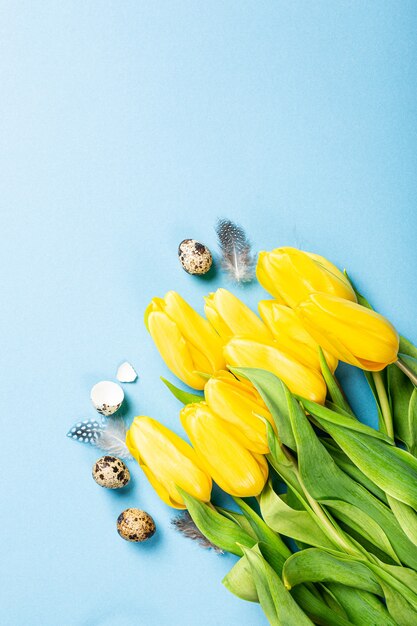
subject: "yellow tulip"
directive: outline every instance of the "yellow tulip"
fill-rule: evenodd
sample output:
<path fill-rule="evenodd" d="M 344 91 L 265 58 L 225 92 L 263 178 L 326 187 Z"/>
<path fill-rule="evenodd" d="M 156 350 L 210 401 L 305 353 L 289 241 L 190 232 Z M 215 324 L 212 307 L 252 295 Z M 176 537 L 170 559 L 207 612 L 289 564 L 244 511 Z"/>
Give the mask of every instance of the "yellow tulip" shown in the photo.
<path fill-rule="evenodd" d="M 218 417 L 208 406 L 205 402 L 186 405 L 182 410 L 180 415 L 182 424 L 194 448 L 208 472 L 216 483 L 226 492 L 233 496 L 244 497 L 256 496 L 262 491 L 268 476 L 268 466 L 264 456 L 251 452 L 241 444 L 236 435 L 235 427 Z"/>
<path fill-rule="evenodd" d="M 287 349 L 296 353 L 300 360 L 308 365 L 321 371 L 319 356 L 319 345 L 307 331 L 293 309 L 281 304 L 275 300 L 261 300 L 258 305 L 258 309 L 261 317 L 271 332 L 279 347 L 285 350 Z M 336 358 L 328 352 L 324 352 L 327 363 L 331 371 L 334 372 L 337 366 L 338 362 Z"/>
<path fill-rule="evenodd" d="M 294 307 L 307 298 L 311 293 L 322 292 L 342 297 L 351 301 L 356 301 L 356 296 L 349 282 L 342 272 L 325 258 L 315 254 L 304 252 L 295 248 L 287 247 L 282 247 L 269 252 L 260 252 L 258 259 L 256 271 L 257 277 L 262 286 L 281 303 Z"/>
<path fill-rule="evenodd" d="M 337 358 L 365 370 L 374 371 L 379 371 L 397 360 L 397 355 L 399 347 L 399 337 L 394 327 L 381 315 L 360 305 L 335 296 L 324 294 L 313 294 L 295 310 L 297 314 L 308 331 L 313 337 L 326 351 L 330 352 Z"/>
<path fill-rule="evenodd" d="M 253 452 L 266 455 L 269 451 L 265 423 L 257 416 L 259 415 L 268 420 L 274 426 L 273 419 L 257 390 L 248 381 L 236 379 L 230 372 L 220 371 L 209 380 L 206 384 L 204 392 L 206 402 L 210 408 L 216 415 L 237 428 L 236 437 L 244 446 Z"/>
<path fill-rule="evenodd" d="M 227 340 L 234 335 L 246 334 L 255 336 L 262 340 L 267 341 L 273 338 L 270 332 L 266 326 L 252 310 L 231 292 L 220 287 L 216 292 L 210 294 L 205 299 L 205 312 L 208 320 L 223 339 Z"/>
<path fill-rule="evenodd" d="M 186 508 L 182 498 L 177 489 L 177 485 L 191 495 L 204 502 L 210 502 L 212 482 L 202 463 L 190 445 L 174 433 L 154 419 L 146 416 L 137 416 L 134 420 L 127 433 L 126 442 L 128 449 L 137 461 L 155 490 L 163 501 L 171 507 L 182 509 Z"/>
<path fill-rule="evenodd" d="M 237 367 L 258 368 L 272 372 L 282 380 L 292 392 L 306 398 L 323 404 L 326 396 L 326 387 L 323 377 L 316 369 L 309 367 L 297 359 L 293 352 L 281 349 L 275 344 L 268 344 L 262 343 L 250 337 L 238 336 L 231 339 L 224 347 L 224 354 L 228 366 Z"/>
<path fill-rule="evenodd" d="M 201 316 L 176 292 L 170 291 L 162 298 L 154 298 L 148 306 L 145 313 L 145 323 L 161 355 L 169 369 L 181 380 L 195 389 L 204 389 L 205 379 L 195 372 L 202 372 L 210 375 L 226 366 L 222 354 L 222 342 L 219 336 L 206 319 Z"/>

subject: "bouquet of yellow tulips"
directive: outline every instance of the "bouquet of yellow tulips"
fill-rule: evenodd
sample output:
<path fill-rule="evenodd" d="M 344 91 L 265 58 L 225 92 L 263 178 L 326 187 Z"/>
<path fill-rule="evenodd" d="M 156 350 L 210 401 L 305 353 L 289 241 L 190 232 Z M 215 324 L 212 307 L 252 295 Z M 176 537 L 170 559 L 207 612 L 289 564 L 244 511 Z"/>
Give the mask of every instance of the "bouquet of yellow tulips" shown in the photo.
<path fill-rule="evenodd" d="M 259 254 L 256 277 L 273 299 L 259 301 L 259 317 L 230 291 L 219 289 L 205 298 L 205 319 L 173 291 L 152 300 L 145 313 L 145 323 L 160 354 L 171 371 L 194 391 L 184 391 L 165 381 L 183 405 L 179 418 L 189 443 L 149 416 L 136 416 L 127 434 L 126 444 L 162 500 L 172 508 L 187 509 L 200 532 L 215 545 L 240 557 L 222 583 L 233 593 L 246 600 L 260 603 L 271 626 L 298 626 L 306 624 L 378 626 L 417 625 L 417 348 L 404 338 L 356 292 L 347 275 L 321 256 L 286 247 Z M 375 398 L 379 417 L 378 430 L 359 422 L 334 374 L 340 360 L 364 371 Z M 211 502 L 212 481 L 233 498 L 238 508 L 224 509 Z"/>

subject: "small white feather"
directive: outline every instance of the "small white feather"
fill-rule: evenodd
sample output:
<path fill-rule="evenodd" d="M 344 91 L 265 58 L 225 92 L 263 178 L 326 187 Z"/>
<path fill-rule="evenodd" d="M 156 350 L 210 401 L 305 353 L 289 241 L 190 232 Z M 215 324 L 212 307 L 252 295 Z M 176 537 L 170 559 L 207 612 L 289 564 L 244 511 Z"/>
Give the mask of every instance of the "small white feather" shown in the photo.
<path fill-rule="evenodd" d="M 124 419 L 121 417 L 115 417 L 108 420 L 106 424 L 104 424 L 93 444 L 98 448 L 111 455 L 121 458 L 127 459 L 132 457 L 126 444 L 126 436 L 127 428 Z"/>

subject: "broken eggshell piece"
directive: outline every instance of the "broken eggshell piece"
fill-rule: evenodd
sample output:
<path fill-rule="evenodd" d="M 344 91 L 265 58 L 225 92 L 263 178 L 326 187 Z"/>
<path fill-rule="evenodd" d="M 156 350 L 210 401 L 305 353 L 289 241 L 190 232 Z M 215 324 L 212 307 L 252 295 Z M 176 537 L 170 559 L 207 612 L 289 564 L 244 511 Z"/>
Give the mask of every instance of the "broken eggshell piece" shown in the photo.
<path fill-rule="evenodd" d="M 133 367 L 129 362 L 125 361 L 119 367 L 117 371 L 117 375 L 116 376 L 119 381 L 123 383 L 130 383 L 136 380 L 138 375 Z"/>
<path fill-rule="evenodd" d="M 94 407 L 101 415 L 109 416 L 113 414 L 119 409 L 123 402 L 124 398 L 124 393 L 120 385 L 111 381 L 101 381 L 93 386 L 90 396 Z"/>

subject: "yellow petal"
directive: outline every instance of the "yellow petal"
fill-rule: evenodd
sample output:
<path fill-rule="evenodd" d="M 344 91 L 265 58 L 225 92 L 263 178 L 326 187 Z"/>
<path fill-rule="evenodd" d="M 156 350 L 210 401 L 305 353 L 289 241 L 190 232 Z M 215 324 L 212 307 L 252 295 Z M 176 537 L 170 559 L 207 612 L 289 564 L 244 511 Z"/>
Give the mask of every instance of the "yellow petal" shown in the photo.
<path fill-rule="evenodd" d="M 203 378 L 194 373 L 196 371 L 204 371 L 204 368 L 198 369 L 195 365 L 194 359 L 189 346 L 180 331 L 176 323 L 169 318 L 164 312 L 151 312 L 148 317 L 148 329 L 159 352 L 169 369 L 181 380 L 195 389 L 203 389 L 205 382 Z"/>
<path fill-rule="evenodd" d="M 326 387 L 323 378 L 319 372 L 299 362 L 292 353 L 282 350 L 271 344 L 263 344 L 247 337 L 235 337 L 226 344 L 224 350 L 225 358 L 229 366 L 236 367 L 243 367 L 264 369 L 273 373 L 281 379 L 289 388 L 292 392 L 301 396 L 320 403 L 324 402 L 326 395 Z"/>
<path fill-rule="evenodd" d="M 288 350 L 297 356 L 298 360 L 304 363 L 308 366 L 321 371 L 319 355 L 319 345 L 307 331 L 305 327 L 293 309 L 284 305 L 280 304 L 275 300 L 263 300 L 259 302 L 258 307 L 261 317 L 271 332 L 279 347 L 284 350 Z M 338 363 L 337 359 L 331 353 L 325 352 L 324 355 L 331 371 L 334 372 Z"/>
<path fill-rule="evenodd" d="M 255 388 L 242 381 L 237 380 L 231 373 L 224 371 L 213 376 L 206 384 L 204 392 L 206 401 L 212 411 L 218 416 L 236 428 L 235 437 L 246 447 L 253 452 L 264 454 L 269 452 L 265 423 L 256 415 L 260 415 L 274 425 L 272 417 Z"/>
<path fill-rule="evenodd" d="M 207 470 L 218 485 L 225 491 L 231 495 L 242 497 L 257 496 L 261 491 L 266 481 L 268 470 L 265 458 L 259 455 L 253 454 L 238 442 L 231 433 L 226 422 L 215 415 L 205 403 L 187 405 L 180 413 L 181 421 L 197 453 L 203 462 Z"/>
<path fill-rule="evenodd" d="M 155 420 L 146 416 L 138 416 L 134 420 L 127 434 L 126 443 L 131 453 L 136 459 L 160 497 L 168 504 L 177 508 L 183 508 L 184 503 L 177 489 L 177 485 L 198 499 L 206 502 L 210 500 L 211 488 L 211 480 L 199 458 L 191 447 L 177 435 Z"/>
<path fill-rule="evenodd" d="M 289 247 L 282 247 L 269 252 L 262 252 L 259 256 L 257 267 L 257 278 L 264 288 L 277 298 L 283 300 L 289 307 L 295 307 L 312 293 L 321 292 L 333 294 L 356 302 L 356 297 L 348 280 L 336 267 L 327 260 L 317 255 Z"/>
<path fill-rule="evenodd" d="M 262 340 L 268 341 L 272 339 L 271 333 L 265 325 L 251 309 L 228 290 L 220 288 L 215 292 L 205 298 L 205 312 L 209 321 L 221 337 L 227 340 L 232 336 L 238 334 L 252 334 Z"/>
<path fill-rule="evenodd" d="M 201 372 L 211 375 L 217 370 L 225 367 L 222 351 L 222 340 L 208 322 L 195 311 L 175 292 L 168 292 L 164 299 L 154 298 L 148 306 L 145 313 L 145 323 L 163 359 L 172 372 L 187 384 L 196 389 L 203 389 L 205 380 L 195 372 Z"/>
<path fill-rule="evenodd" d="M 206 373 L 213 373 L 218 370 L 224 368 L 224 361 L 222 357 L 222 342 L 219 336 L 211 326 L 208 321 L 201 317 L 180 295 L 173 291 L 169 291 L 165 297 L 165 311 L 169 317 L 175 321 L 181 333 L 184 337 L 202 357 L 210 363 L 210 370 Z M 199 363 L 196 363 L 195 369 L 199 370 Z M 207 371 L 207 369 L 203 369 L 202 371 Z"/>
<path fill-rule="evenodd" d="M 326 349 L 342 360 L 364 369 L 377 370 L 383 369 L 386 365 L 396 361 L 399 345 L 398 335 L 394 327 L 381 315 L 358 304 L 327 294 L 313 294 L 297 308 L 297 315 L 310 333 Z"/>

